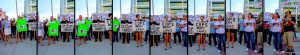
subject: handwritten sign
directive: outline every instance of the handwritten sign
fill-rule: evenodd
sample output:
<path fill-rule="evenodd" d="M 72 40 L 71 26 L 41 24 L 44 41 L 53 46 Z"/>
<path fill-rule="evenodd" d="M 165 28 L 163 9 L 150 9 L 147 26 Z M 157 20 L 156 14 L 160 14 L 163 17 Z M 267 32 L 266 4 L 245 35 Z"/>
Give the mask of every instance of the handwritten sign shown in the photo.
<path fill-rule="evenodd" d="M 144 21 L 135 21 L 134 25 L 135 23 L 135 28 L 136 30 L 134 31 L 146 31 L 146 27 L 145 26 Z"/>
<path fill-rule="evenodd" d="M 160 35 L 161 33 L 161 27 L 158 25 L 153 25 L 151 26 L 150 35 Z"/>
<path fill-rule="evenodd" d="M 99 22 L 101 23 L 92 23 L 92 31 L 105 31 L 105 23 L 103 22 Z"/>
<path fill-rule="evenodd" d="M 61 26 L 61 32 L 73 32 L 74 25 L 72 23 L 68 23 L 66 24 L 60 24 Z"/>
<path fill-rule="evenodd" d="M 238 14 L 237 13 L 233 13 L 233 17 L 230 17 L 226 18 L 226 28 L 229 29 L 238 29 Z"/>
<path fill-rule="evenodd" d="M 29 22 L 27 23 L 28 25 L 28 30 L 31 31 L 36 31 L 37 23 L 35 22 Z"/>
<path fill-rule="evenodd" d="M 209 33 L 210 27 L 210 23 L 208 21 L 204 21 L 202 22 L 195 22 L 194 25 L 196 34 L 197 33 L 203 33 L 204 34 Z"/>
<path fill-rule="evenodd" d="M 163 22 L 163 32 L 166 33 L 174 33 L 176 29 L 176 22 Z"/>

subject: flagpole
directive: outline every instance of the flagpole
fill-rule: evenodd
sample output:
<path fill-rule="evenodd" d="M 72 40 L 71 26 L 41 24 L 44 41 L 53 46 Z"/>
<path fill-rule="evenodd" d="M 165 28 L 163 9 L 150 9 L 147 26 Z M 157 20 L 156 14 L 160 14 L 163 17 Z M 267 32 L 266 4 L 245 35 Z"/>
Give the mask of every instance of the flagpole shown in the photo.
<path fill-rule="evenodd" d="M 89 17 L 88 5 L 88 0 L 86 0 L 86 5 L 87 13 L 87 17 Z"/>
<path fill-rule="evenodd" d="M 18 5 L 17 0 L 15 0 L 16 4 L 16 15 L 18 15 L 18 9 L 17 5 L 17 3 Z"/>
<path fill-rule="evenodd" d="M 53 4 L 52 0 L 51 1 L 51 7 L 52 17 L 53 15 Z"/>

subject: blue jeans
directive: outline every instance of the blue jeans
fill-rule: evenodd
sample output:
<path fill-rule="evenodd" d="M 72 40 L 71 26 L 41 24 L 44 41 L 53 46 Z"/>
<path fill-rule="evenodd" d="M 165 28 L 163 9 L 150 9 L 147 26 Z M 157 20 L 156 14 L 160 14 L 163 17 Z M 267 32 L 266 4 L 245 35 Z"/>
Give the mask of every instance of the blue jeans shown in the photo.
<path fill-rule="evenodd" d="M 189 32 L 181 32 L 182 34 L 183 39 L 184 43 L 184 47 L 188 47 L 188 45 L 187 38 L 191 38 L 186 36 L 189 34 L 187 33 Z"/>
<path fill-rule="evenodd" d="M 254 32 L 245 32 L 246 38 L 247 42 L 246 40 L 247 44 L 247 48 L 250 48 L 250 41 L 251 43 L 252 48 L 250 49 L 255 50 L 255 39 Z"/>
<path fill-rule="evenodd" d="M 116 42 L 114 41 L 118 42 L 119 41 L 118 38 L 118 29 L 116 32 L 112 31 L 112 42 Z"/>
<path fill-rule="evenodd" d="M 280 32 L 273 32 L 274 39 L 273 44 L 274 42 L 274 47 L 276 50 L 280 50 L 281 52 L 282 48 L 282 38 Z"/>
<path fill-rule="evenodd" d="M 225 34 L 216 34 L 216 35 L 218 39 L 218 50 L 221 50 L 221 45 L 222 43 L 222 47 L 226 48 L 224 47 L 226 47 Z"/>
<path fill-rule="evenodd" d="M 150 34 L 150 30 L 148 30 L 145 32 L 145 36 L 144 40 L 146 43 L 148 39 L 147 39 Z"/>

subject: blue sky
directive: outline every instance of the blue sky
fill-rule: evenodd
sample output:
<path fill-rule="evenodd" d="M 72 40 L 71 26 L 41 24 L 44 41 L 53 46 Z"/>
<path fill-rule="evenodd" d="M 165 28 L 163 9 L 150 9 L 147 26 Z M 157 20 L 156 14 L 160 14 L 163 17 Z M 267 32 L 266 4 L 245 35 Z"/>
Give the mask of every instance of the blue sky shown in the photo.
<path fill-rule="evenodd" d="M 6 12 L 6 16 L 7 15 L 11 18 L 16 18 L 17 17 L 16 12 L 16 2 L 15 4 L 16 0 L 0 0 L 0 8 L 2 8 L 2 10 Z M 24 12 L 24 0 L 17 0 L 18 4 L 18 15 L 22 15 Z"/>
<path fill-rule="evenodd" d="M 275 13 L 275 10 L 279 8 L 279 0 L 265 0 L 265 12 Z"/>
<path fill-rule="evenodd" d="M 194 12 L 195 12 L 196 15 L 206 15 L 207 7 L 207 0 L 188 0 L 189 5 L 188 3 L 188 8 L 189 12 L 188 10 L 189 15 L 194 15 Z M 194 3 L 195 1 L 195 4 Z M 195 6 L 195 9 L 194 7 Z M 194 11 L 194 10 L 195 10 L 196 11 Z"/>
<path fill-rule="evenodd" d="M 154 15 L 163 15 L 164 14 L 164 0 L 152 0 L 153 2 L 152 6 L 151 6 L 152 8 L 151 9 L 153 9 L 153 10 L 151 10 L 151 14 L 153 14 L 154 11 Z M 154 9 L 153 8 L 154 8 Z"/>
<path fill-rule="evenodd" d="M 117 0 L 113 0 L 113 16 L 119 18 L 120 18 L 120 14 L 130 14 L 131 10 L 130 12 L 131 4 L 131 0 Z M 122 2 L 120 7 L 120 1 Z M 120 10 L 121 10 L 121 11 L 120 12 Z"/>
<path fill-rule="evenodd" d="M 51 0 L 38 0 L 38 10 L 41 20 L 48 19 L 50 19 L 50 16 L 52 16 L 51 7 Z M 53 6 L 53 17 L 55 17 L 56 18 L 60 12 L 60 0 L 52 0 Z"/>
<path fill-rule="evenodd" d="M 76 1 L 75 5 L 75 9 L 76 19 L 80 16 L 78 15 L 82 15 L 83 17 L 87 17 L 87 8 L 86 1 L 88 1 L 88 9 L 89 17 L 94 13 L 96 13 L 96 0 L 74 0 Z"/>
<path fill-rule="evenodd" d="M 243 12 L 244 4 L 244 0 L 232 0 L 231 3 L 231 12 L 237 12 L 242 13 Z M 227 4 L 226 2 L 226 12 L 230 12 L 230 0 L 226 0 Z"/>

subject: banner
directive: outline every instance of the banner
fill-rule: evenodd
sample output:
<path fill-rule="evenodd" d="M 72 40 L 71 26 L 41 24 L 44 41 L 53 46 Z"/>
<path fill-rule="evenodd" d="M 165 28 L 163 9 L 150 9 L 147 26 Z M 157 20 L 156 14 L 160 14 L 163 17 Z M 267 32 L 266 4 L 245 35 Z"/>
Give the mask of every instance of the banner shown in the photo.
<path fill-rule="evenodd" d="M 36 31 L 37 25 L 37 23 L 35 22 L 30 22 L 26 23 L 28 24 L 28 30 L 31 31 Z"/>
<path fill-rule="evenodd" d="M 74 25 L 72 23 L 68 23 L 66 24 L 60 24 L 61 26 L 61 32 L 73 32 Z"/>
<path fill-rule="evenodd" d="M 150 35 L 161 35 L 161 29 L 159 25 L 153 25 L 151 26 Z"/>
<path fill-rule="evenodd" d="M 238 29 L 238 13 L 235 13 L 234 11 L 233 16 L 234 17 L 229 17 L 229 15 L 226 19 L 226 28 L 229 29 Z"/>
<path fill-rule="evenodd" d="M 92 31 L 105 31 L 105 23 L 103 22 L 99 22 L 101 23 L 92 23 Z"/>
<path fill-rule="evenodd" d="M 135 29 L 135 31 L 146 31 L 146 27 L 145 26 L 144 21 L 135 21 L 134 25 Z"/>

